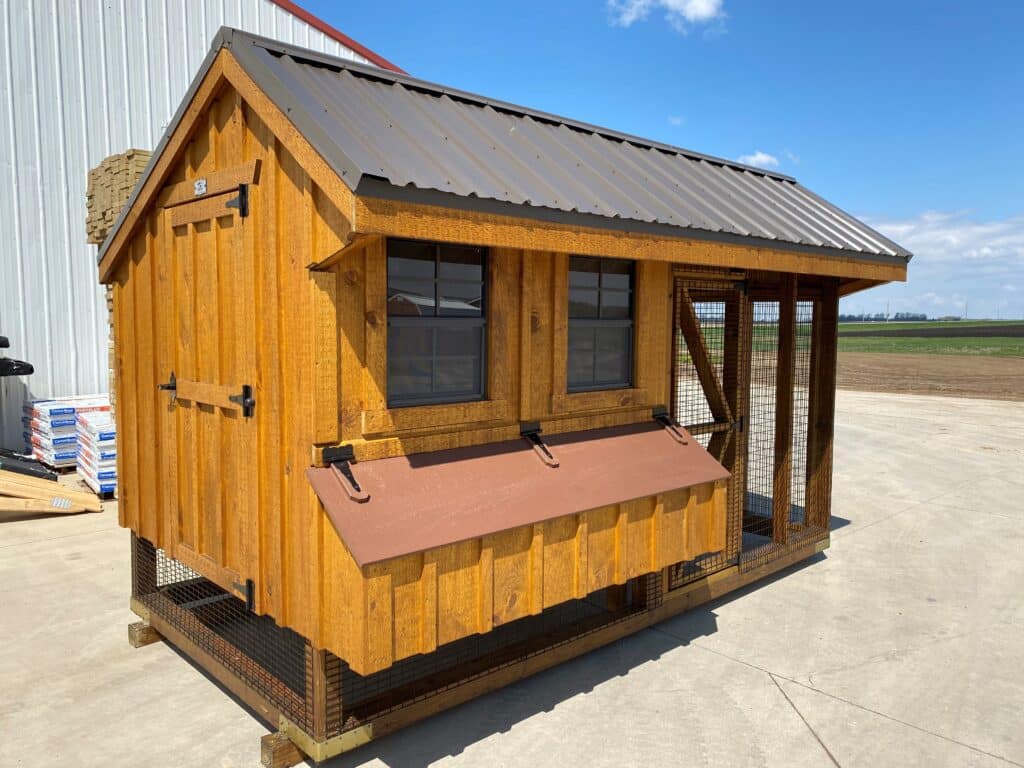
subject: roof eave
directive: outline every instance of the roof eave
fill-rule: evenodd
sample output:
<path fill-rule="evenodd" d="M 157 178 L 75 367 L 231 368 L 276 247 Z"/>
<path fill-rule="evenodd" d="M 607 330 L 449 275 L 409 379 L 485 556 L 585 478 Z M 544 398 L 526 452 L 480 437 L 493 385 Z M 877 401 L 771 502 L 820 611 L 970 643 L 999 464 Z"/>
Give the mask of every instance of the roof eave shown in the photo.
<path fill-rule="evenodd" d="M 480 197 L 466 197 L 436 190 L 396 186 L 378 177 L 363 175 L 354 192 L 359 197 L 374 198 L 517 218 L 526 218 L 551 224 L 609 230 L 757 248 L 765 248 L 802 254 L 837 257 L 881 264 L 904 266 L 909 262 L 910 254 L 900 247 L 895 255 L 794 243 L 781 240 L 747 236 L 623 218 L 611 218 L 596 214 L 520 204 Z"/>

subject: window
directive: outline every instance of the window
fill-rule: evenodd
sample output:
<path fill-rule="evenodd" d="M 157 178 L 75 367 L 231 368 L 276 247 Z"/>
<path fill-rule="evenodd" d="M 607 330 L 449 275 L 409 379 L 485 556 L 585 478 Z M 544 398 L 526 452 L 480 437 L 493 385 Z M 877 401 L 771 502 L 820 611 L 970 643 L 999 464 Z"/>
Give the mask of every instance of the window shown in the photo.
<path fill-rule="evenodd" d="M 633 316 L 634 266 L 632 261 L 578 257 L 570 257 L 568 286 L 569 300 L 568 362 L 567 381 L 569 392 L 627 388 L 632 387 L 634 321 Z"/>
<path fill-rule="evenodd" d="M 389 240 L 387 252 L 388 356 L 387 390 L 389 406 L 460 402 L 483 399 L 485 375 L 486 299 L 486 249 L 398 240 Z"/>

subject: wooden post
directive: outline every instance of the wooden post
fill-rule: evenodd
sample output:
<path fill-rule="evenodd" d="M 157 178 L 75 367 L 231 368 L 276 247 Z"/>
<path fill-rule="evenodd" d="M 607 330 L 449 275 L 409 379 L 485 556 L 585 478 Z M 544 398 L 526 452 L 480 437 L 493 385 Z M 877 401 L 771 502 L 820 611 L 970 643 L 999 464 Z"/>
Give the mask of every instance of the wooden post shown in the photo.
<path fill-rule="evenodd" d="M 808 443 L 806 504 L 808 525 L 828 531 L 831 511 L 831 487 L 837 357 L 838 286 L 836 281 L 830 280 L 823 288 L 821 300 L 815 303 L 812 330 L 812 352 L 809 391 Z"/>
<path fill-rule="evenodd" d="M 261 765 L 265 768 L 290 768 L 305 761 L 306 757 L 290 739 L 286 734 L 278 732 L 261 736 Z"/>
<path fill-rule="evenodd" d="M 796 309 L 797 279 L 795 274 L 788 274 L 784 279 L 779 304 L 778 344 L 776 379 L 773 496 L 773 539 L 776 544 L 787 544 L 791 504 L 792 451 L 796 330 Z"/>

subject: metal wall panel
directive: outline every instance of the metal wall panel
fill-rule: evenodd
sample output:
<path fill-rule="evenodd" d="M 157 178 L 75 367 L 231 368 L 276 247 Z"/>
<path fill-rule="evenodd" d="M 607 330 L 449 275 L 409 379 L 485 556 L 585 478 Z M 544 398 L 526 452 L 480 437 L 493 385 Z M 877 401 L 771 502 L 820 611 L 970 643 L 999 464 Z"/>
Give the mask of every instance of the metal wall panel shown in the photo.
<path fill-rule="evenodd" d="M 23 399 L 107 391 L 107 337 L 105 300 L 96 276 L 96 247 L 85 244 L 85 197 L 88 171 L 107 156 L 131 148 L 152 149 L 156 145 L 222 24 L 344 58 L 366 63 L 366 59 L 267 0 L 0 0 L 0 319 L 0 334 L 11 338 L 10 356 L 30 361 L 37 371 L 30 377 L 0 379 L 0 446 L 21 448 L 21 407 Z"/>

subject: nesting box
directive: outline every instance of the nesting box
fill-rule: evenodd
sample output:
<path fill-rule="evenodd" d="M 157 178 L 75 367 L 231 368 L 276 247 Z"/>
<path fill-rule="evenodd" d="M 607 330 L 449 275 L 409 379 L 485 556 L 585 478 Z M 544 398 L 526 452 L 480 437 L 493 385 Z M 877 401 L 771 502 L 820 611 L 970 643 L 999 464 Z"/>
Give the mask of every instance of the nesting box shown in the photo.
<path fill-rule="evenodd" d="M 311 758 L 324 759 L 423 716 L 620 637 L 821 550 L 828 542 L 838 297 L 904 275 L 909 253 L 786 177 L 222 29 L 144 177 L 100 250 L 100 277 L 113 286 L 118 410 L 120 523 L 133 531 L 133 607 L 159 632 L 236 693 Z"/>

